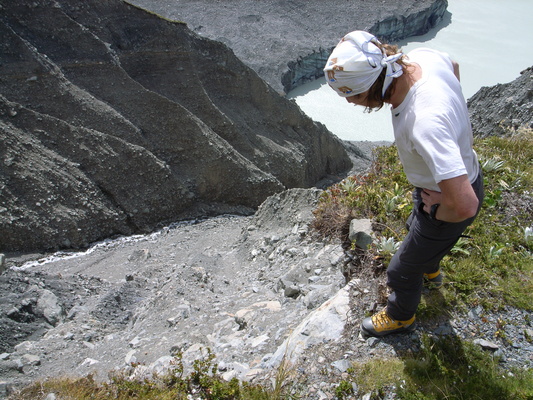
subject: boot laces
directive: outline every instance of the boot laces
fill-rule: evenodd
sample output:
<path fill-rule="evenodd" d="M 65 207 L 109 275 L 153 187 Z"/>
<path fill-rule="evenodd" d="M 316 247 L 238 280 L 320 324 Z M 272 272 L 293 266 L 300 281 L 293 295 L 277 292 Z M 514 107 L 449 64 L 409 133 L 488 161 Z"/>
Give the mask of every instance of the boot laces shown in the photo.
<path fill-rule="evenodd" d="M 384 327 L 393 325 L 397 322 L 388 315 L 385 310 L 382 310 L 382 311 L 374 315 L 372 319 L 375 326 L 380 325 L 378 326 Z"/>

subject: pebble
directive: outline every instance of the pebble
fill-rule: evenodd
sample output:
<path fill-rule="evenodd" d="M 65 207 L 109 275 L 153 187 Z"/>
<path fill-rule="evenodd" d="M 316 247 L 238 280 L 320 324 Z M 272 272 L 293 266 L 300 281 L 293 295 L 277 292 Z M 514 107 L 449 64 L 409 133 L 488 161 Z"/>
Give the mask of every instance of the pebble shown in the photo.
<path fill-rule="evenodd" d="M 30 354 L 26 354 L 22 356 L 22 360 L 25 365 L 37 366 L 41 365 L 41 360 L 39 356 Z"/>
<path fill-rule="evenodd" d="M 441 336 L 445 336 L 453 334 L 453 329 L 451 325 L 449 324 L 442 324 L 444 325 L 440 325 L 434 332 L 435 334 Z"/>
<path fill-rule="evenodd" d="M 133 348 L 139 347 L 140 343 L 141 343 L 141 339 L 139 337 L 135 337 L 134 339 L 129 342 L 129 346 Z"/>
<path fill-rule="evenodd" d="M 137 359 L 134 354 L 138 352 L 135 350 L 130 350 L 126 355 L 124 360 L 127 365 L 134 363 L 138 360 Z"/>
<path fill-rule="evenodd" d="M 472 342 L 479 345 L 480 346 L 484 349 L 489 350 L 494 350 L 494 351 L 499 349 L 499 346 L 496 344 L 484 339 L 476 339 Z"/>
<path fill-rule="evenodd" d="M 338 360 L 331 363 L 332 366 L 336 368 L 341 372 L 345 372 L 350 368 L 352 363 L 349 360 L 345 359 L 341 359 L 343 360 Z"/>

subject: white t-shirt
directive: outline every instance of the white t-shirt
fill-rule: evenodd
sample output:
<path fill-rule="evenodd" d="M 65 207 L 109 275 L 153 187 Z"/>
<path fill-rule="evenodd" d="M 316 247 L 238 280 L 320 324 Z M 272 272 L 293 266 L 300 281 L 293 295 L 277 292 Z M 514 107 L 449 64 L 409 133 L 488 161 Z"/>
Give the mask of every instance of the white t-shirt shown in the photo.
<path fill-rule="evenodd" d="M 409 182 L 417 187 L 440 191 L 437 182 L 467 174 L 471 184 L 477 179 L 479 166 L 476 154 L 472 148 L 473 138 L 467 107 L 458 79 L 454 75 L 452 62 L 447 54 L 421 47 L 408 53 L 408 61 L 419 65 L 422 70 L 422 78 L 411 87 L 406 97 L 398 107 L 391 109 L 395 140 L 403 167 Z"/>

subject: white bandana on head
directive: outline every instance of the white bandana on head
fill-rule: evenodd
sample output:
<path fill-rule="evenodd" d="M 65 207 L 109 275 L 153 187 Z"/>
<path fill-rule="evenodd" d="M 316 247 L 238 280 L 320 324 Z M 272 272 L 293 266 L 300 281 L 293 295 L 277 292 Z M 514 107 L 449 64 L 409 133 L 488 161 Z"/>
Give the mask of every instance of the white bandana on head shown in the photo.
<path fill-rule="evenodd" d="M 324 70 L 327 82 L 341 97 L 348 97 L 362 93 L 370 89 L 381 73 L 384 67 L 386 70 L 386 75 L 382 91 L 382 97 L 394 78 L 401 76 L 403 72 L 402 67 L 396 61 L 404 54 L 400 53 L 389 56 L 382 52 L 375 43 L 380 43 L 374 36 L 367 32 L 363 31 L 354 31 L 344 36 L 329 57 Z"/>

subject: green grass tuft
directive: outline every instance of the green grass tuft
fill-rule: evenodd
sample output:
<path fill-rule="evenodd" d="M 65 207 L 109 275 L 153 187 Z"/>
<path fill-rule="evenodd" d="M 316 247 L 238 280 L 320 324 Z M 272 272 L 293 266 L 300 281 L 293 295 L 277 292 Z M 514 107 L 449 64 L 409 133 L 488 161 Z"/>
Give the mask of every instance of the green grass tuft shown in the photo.
<path fill-rule="evenodd" d="M 529 370 L 502 371 L 498 365 L 498 359 L 491 354 L 483 351 L 477 346 L 464 342 L 453 336 L 439 338 L 423 336 L 421 350 L 414 354 L 405 355 L 402 359 L 375 359 L 365 363 L 355 363 L 349 371 L 349 382 L 354 382 L 359 389 L 359 394 L 372 393 L 379 398 L 384 398 L 379 394 L 386 394 L 394 387 L 398 399 L 409 400 L 523 400 L 530 400 L 533 395 L 533 372 Z"/>

